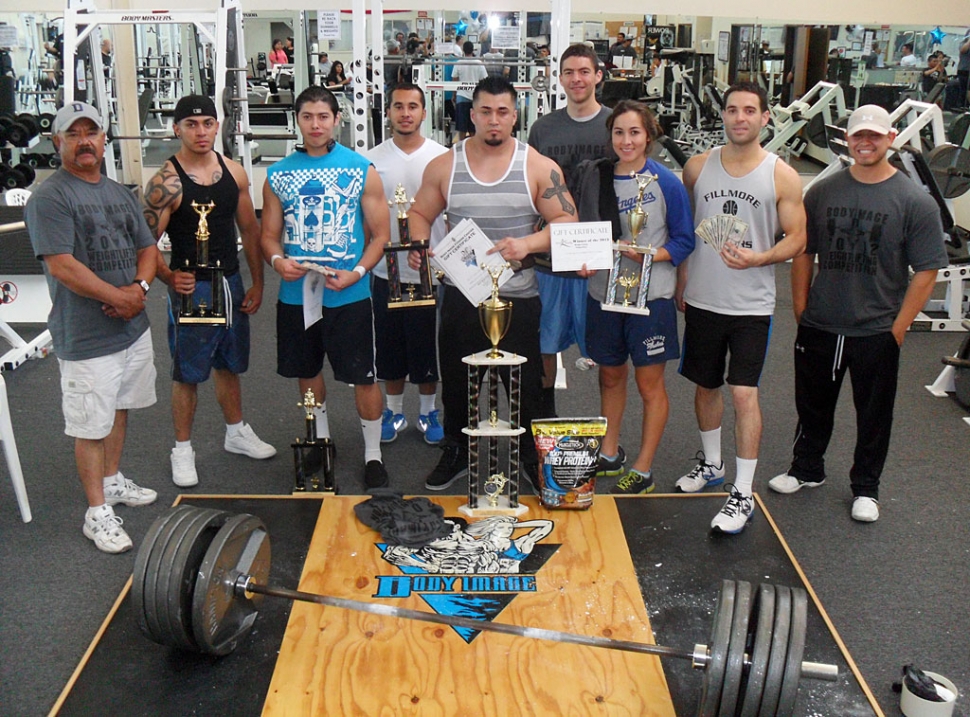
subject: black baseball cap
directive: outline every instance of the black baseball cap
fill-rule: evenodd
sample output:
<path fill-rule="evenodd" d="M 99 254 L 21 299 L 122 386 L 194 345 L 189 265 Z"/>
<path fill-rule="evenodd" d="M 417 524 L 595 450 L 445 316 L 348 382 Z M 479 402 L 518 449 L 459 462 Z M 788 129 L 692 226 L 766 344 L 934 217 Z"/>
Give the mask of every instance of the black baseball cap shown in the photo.
<path fill-rule="evenodd" d="M 189 117 L 207 117 L 218 118 L 217 111 L 214 103 L 209 97 L 201 95 L 187 95 L 180 99 L 175 108 L 173 116 L 173 121 L 177 123 Z"/>

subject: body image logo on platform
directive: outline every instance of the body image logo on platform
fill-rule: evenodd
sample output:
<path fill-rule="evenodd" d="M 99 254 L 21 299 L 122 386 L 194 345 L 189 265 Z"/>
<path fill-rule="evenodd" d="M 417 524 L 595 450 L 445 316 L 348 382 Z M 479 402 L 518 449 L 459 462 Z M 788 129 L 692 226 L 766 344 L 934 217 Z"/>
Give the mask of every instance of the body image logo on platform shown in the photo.
<path fill-rule="evenodd" d="M 454 517 L 445 519 L 452 527 L 451 534 L 420 548 L 384 543 L 376 543 L 385 561 L 398 567 L 403 575 L 375 576 L 378 591 L 371 597 L 389 599 L 406 598 L 416 593 L 438 614 L 491 621 L 519 594 L 536 592 L 536 574 L 560 546 L 539 543 L 553 531 L 554 521 L 542 519 L 521 522 L 511 516 L 490 516 L 473 523 Z M 454 630 L 469 644 L 479 631 L 455 626 Z"/>

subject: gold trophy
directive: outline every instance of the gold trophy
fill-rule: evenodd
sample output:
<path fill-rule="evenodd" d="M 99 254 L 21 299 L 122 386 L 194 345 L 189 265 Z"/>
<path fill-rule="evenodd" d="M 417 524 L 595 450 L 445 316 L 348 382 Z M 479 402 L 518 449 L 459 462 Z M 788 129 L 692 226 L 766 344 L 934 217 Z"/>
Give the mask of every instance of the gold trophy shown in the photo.
<path fill-rule="evenodd" d="M 408 199 L 404 186 L 398 183 L 394 192 L 394 199 L 388 202 L 389 206 L 397 206 L 397 220 L 400 240 L 400 244 L 390 244 L 384 248 L 388 278 L 388 308 L 410 308 L 436 305 L 432 281 L 431 270 L 428 258 L 428 241 L 412 241 L 409 226 L 409 217 L 407 211 L 414 198 Z M 397 254 L 403 251 L 417 251 L 420 257 L 419 278 L 418 286 L 412 283 L 404 285 L 403 289 L 406 295 L 402 294 L 399 260 Z"/>
<path fill-rule="evenodd" d="M 226 302 L 226 290 L 224 282 L 224 272 L 219 261 L 213 266 L 209 261 L 209 231 L 207 217 L 215 207 L 215 202 L 199 203 L 192 200 L 191 207 L 200 216 L 196 234 L 196 264 L 192 265 L 187 259 L 181 270 L 194 273 L 196 280 L 196 291 L 192 294 L 180 294 L 179 312 L 176 320 L 179 325 L 227 325 L 229 321 Z M 200 286 L 200 282 L 208 282 L 209 286 L 207 294 L 204 286 Z"/>
<path fill-rule="evenodd" d="M 305 410 L 306 440 L 297 438 L 293 444 L 295 467 L 295 483 L 294 492 L 303 492 L 309 489 L 315 491 L 336 492 L 334 469 L 334 446 L 332 440 L 328 438 L 318 439 L 316 431 L 316 420 L 314 409 L 322 406 L 316 400 L 312 389 L 307 389 L 302 402 L 296 404 Z"/>
<path fill-rule="evenodd" d="M 657 175 L 630 173 L 637 183 L 638 191 L 636 203 L 627 216 L 632 240 L 630 244 L 613 243 L 614 260 L 609 276 L 605 298 L 600 306 L 605 310 L 649 315 L 650 311 L 646 305 L 647 301 L 653 258 L 656 251 L 651 245 L 639 246 L 637 240 L 645 225 L 649 214 L 642 209 L 647 187 L 657 179 Z M 621 267 L 623 256 L 625 252 L 633 252 L 643 256 L 639 274 L 632 274 L 629 269 Z M 617 302 L 617 286 L 624 288 L 622 301 Z M 631 292 L 636 287 L 635 297 L 631 302 Z"/>
<path fill-rule="evenodd" d="M 479 305 L 479 316 L 481 325 L 492 346 L 491 351 L 487 354 L 487 358 L 494 359 L 502 358 L 503 354 L 498 348 L 498 343 L 507 333 L 511 318 L 512 302 L 500 300 L 498 281 L 503 272 L 511 267 L 508 263 L 484 265 L 480 267 L 489 274 L 492 280 L 492 290 L 491 297 Z"/>

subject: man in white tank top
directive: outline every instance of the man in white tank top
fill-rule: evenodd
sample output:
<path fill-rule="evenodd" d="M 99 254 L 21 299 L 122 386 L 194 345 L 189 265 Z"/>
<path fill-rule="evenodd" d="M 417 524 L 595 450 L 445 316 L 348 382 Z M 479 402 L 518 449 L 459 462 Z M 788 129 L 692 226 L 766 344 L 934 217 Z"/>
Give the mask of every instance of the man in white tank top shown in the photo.
<path fill-rule="evenodd" d="M 727 144 L 692 158 L 684 167 L 683 181 L 693 198 L 696 226 L 709 217 L 738 218 L 747 225 L 747 231 L 737 242 L 727 242 L 719 252 L 706 243 L 699 242 L 692 256 L 678 267 L 678 306 L 685 311 L 686 323 L 681 373 L 696 384 L 695 407 L 703 448 L 698 465 L 675 483 L 679 492 L 695 492 L 724 482 L 725 470 L 721 455 L 720 429 L 724 406 L 721 388 L 725 381 L 725 367 L 735 409 L 736 473 L 726 504 L 711 522 L 712 530 L 734 534 L 742 531 L 753 514 L 753 483 L 762 429 L 758 387 L 767 347 L 775 301 L 774 265 L 803 253 L 806 240 L 806 223 L 800 179 L 795 171 L 759 145 L 760 132 L 769 120 L 767 97 L 758 85 L 740 82 L 725 93 L 724 126 Z"/>
<path fill-rule="evenodd" d="M 507 79 L 488 76 L 475 86 L 471 115 L 477 133 L 429 163 L 409 214 L 413 240 L 432 240 L 432 252 L 436 241 L 430 230 L 433 221 L 447 209 L 450 223 L 455 224 L 463 216 L 473 216 L 494 245 L 490 252 L 521 266 L 504 286 L 500 296 L 514 300 L 512 320 L 500 347 L 528 358 L 522 372 L 521 422 L 528 429 L 521 442 L 522 462 L 535 486 L 537 479 L 537 457 L 531 437 L 531 419 L 539 417 L 542 367 L 539 345 L 539 318 L 541 309 L 534 269 L 526 267 L 530 254 L 550 250 L 550 229 L 534 230 L 539 218 L 545 223 L 578 221 L 574 201 L 563 182 L 560 165 L 512 137 L 517 118 L 515 89 Z M 461 430 L 467 423 L 467 370 L 461 358 L 491 346 L 479 325 L 477 309 L 446 279 L 439 324 L 439 359 L 444 421 L 443 456 L 424 484 L 428 490 L 442 491 L 468 472 L 467 442 Z M 416 269 L 416 257 L 412 251 L 409 262 Z"/>

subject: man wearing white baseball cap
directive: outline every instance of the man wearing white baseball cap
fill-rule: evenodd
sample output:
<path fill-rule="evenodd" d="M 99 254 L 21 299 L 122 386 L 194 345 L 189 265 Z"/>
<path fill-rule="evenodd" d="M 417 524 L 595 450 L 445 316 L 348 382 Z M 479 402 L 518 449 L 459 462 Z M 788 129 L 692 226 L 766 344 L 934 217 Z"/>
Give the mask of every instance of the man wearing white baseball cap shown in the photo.
<path fill-rule="evenodd" d="M 845 372 L 849 370 L 857 416 L 857 436 L 853 465 L 849 473 L 852 493 L 851 518 L 864 523 L 879 519 L 879 484 L 889 447 L 900 352 L 907 330 L 932 293 L 938 269 L 948 265 L 940 213 L 934 201 L 915 182 L 890 164 L 887 156 L 896 135 L 886 109 L 867 104 L 851 113 L 846 132 L 849 152 L 855 164 L 815 184 L 805 195 L 808 237 L 806 252 L 793 260 L 791 275 L 794 313 L 799 325 L 794 350 L 797 418 L 792 467 L 768 483 L 774 491 L 786 494 L 825 483 L 824 455 L 832 434 L 837 400 Z"/>
<path fill-rule="evenodd" d="M 52 140 L 61 160 L 61 168 L 39 186 L 26 206 L 24 216 L 35 255 L 42 260 L 53 304 L 48 321 L 60 369 L 66 434 L 75 438 L 75 461 L 88 504 L 82 531 L 103 552 L 118 553 L 131 549 L 132 544 L 113 505 L 142 506 L 156 501 L 156 491 L 136 485 L 119 471 L 129 409 L 145 408 L 155 403 L 155 372 L 149 321 L 145 311 L 147 293 L 155 275 L 158 251 L 134 193 L 101 173 L 106 140 L 100 113 L 84 102 L 70 102 L 57 112 L 52 125 Z"/>

